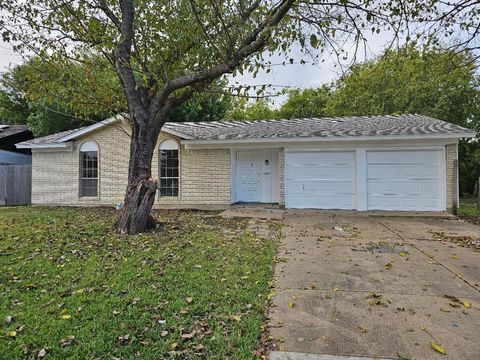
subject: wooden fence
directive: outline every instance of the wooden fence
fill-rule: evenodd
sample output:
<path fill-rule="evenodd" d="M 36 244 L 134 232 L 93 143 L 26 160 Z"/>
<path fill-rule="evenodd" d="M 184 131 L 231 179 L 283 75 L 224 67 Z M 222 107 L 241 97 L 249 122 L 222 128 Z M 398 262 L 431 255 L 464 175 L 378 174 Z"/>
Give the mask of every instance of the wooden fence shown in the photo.
<path fill-rule="evenodd" d="M 29 205 L 31 202 L 31 193 L 32 165 L 0 165 L 0 206 L 25 205 Z"/>

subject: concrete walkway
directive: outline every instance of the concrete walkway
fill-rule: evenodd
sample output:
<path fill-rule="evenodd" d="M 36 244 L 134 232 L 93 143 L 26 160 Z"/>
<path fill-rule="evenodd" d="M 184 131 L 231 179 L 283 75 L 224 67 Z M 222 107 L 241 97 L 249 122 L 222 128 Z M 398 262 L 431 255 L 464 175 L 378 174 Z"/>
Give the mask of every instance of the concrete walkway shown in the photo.
<path fill-rule="evenodd" d="M 435 217 L 386 217 L 350 212 L 302 211 L 284 213 L 284 235 L 275 272 L 276 287 L 269 315 L 270 332 L 274 339 L 275 349 L 270 355 L 271 360 L 292 359 L 311 360 L 372 358 L 393 359 L 480 359 L 480 254 L 476 240 L 480 240 L 480 228 L 453 218 Z M 443 356 L 431 347 L 432 341 L 440 344 L 447 354 Z"/>

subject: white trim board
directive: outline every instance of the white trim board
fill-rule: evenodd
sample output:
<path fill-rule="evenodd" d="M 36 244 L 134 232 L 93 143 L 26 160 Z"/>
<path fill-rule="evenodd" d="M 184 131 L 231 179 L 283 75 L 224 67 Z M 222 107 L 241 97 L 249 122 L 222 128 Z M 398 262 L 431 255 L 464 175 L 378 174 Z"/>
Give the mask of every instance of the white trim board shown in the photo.
<path fill-rule="evenodd" d="M 335 142 L 342 143 L 348 142 L 353 143 L 377 141 L 397 141 L 401 142 L 410 141 L 418 141 L 427 142 L 432 141 L 436 142 L 443 141 L 447 143 L 453 143 L 457 142 L 459 138 L 471 138 L 475 136 L 475 131 L 455 134 L 410 135 L 386 135 L 364 136 L 342 136 L 320 137 L 312 137 L 272 138 L 252 138 L 240 139 L 218 140 L 182 140 L 182 143 L 188 148 L 192 148 L 195 146 L 207 146 L 210 148 L 215 148 L 212 146 L 218 146 L 222 148 L 240 145 L 248 145 L 263 146 L 263 144 L 272 144 L 275 146 L 281 146 L 281 144 L 287 144 L 292 145 L 296 143 L 298 145 L 304 144 L 335 143 Z"/>

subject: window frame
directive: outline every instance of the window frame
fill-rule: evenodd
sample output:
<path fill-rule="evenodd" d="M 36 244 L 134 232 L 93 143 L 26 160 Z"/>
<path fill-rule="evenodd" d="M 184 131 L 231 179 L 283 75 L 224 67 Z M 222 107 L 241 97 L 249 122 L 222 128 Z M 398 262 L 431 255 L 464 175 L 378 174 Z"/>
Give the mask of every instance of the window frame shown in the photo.
<path fill-rule="evenodd" d="M 158 193 L 160 198 L 176 198 L 180 197 L 180 148 L 178 144 L 175 140 L 171 139 L 166 139 L 160 143 L 158 151 Z M 167 157 L 164 161 L 162 158 L 162 151 L 176 151 L 176 158 L 171 158 Z M 162 180 L 176 180 L 176 187 L 162 187 Z M 176 161 L 176 167 L 168 166 L 168 161 L 171 160 Z M 165 171 L 166 175 L 162 176 L 162 165 L 165 160 Z M 176 170 L 176 176 L 168 175 L 169 170 L 171 171 Z M 167 194 L 161 192 L 167 189 L 171 189 L 171 193 Z"/>
<path fill-rule="evenodd" d="M 99 147 L 97 143 L 91 140 L 87 140 L 80 145 L 79 150 L 79 190 L 78 194 L 80 199 L 98 199 L 100 190 L 99 189 L 100 168 L 99 163 Z M 94 168 L 84 167 L 84 153 L 96 153 L 96 169 Z M 83 184 L 84 180 L 96 180 L 96 190 L 95 195 L 83 195 L 85 188 L 92 189 L 94 187 L 84 187 Z M 83 176 L 85 168 L 88 171 L 96 171 L 96 177 L 85 177 Z M 94 146 L 95 150 L 91 149 L 85 150 L 81 149 L 87 147 L 91 147 Z"/>

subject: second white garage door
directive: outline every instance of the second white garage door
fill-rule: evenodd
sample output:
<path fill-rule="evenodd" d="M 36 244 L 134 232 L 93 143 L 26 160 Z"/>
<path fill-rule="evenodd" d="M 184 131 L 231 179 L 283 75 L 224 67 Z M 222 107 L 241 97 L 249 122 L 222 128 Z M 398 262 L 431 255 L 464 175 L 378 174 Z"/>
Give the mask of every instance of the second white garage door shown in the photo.
<path fill-rule="evenodd" d="M 444 210 L 443 167 L 443 152 L 438 150 L 414 150 L 410 151 L 367 151 L 367 210 L 394 210 L 439 211 Z"/>
<path fill-rule="evenodd" d="M 354 209 L 355 152 L 351 151 L 345 152 L 334 152 L 316 151 L 300 152 L 290 151 L 286 153 L 285 166 L 286 208 L 292 208 L 342 209 Z"/>

